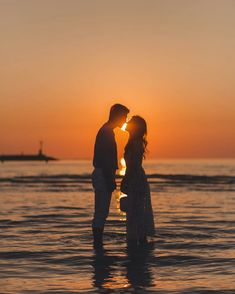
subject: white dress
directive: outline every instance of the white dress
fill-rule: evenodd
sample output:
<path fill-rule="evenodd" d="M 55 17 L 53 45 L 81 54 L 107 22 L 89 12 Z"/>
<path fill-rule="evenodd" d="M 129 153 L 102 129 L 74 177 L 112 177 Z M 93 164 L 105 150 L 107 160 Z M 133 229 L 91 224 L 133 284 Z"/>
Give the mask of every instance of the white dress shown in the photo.
<path fill-rule="evenodd" d="M 148 236 L 154 236 L 155 232 L 153 212 L 151 202 L 150 188 L 147 179 L 145 172 L 142 166 L 143 156 L 143 149 L 139 142 L 137 142 L 131 147 L 127 145 L 124 156 L 126 163 L 126 173 L 121 184 L 121 189 L 127 196 L 127 211 L 126 215 L 127 219 L 126 221 L 127 235 L 127 240 L 138 240 L 146 238 Z"/>

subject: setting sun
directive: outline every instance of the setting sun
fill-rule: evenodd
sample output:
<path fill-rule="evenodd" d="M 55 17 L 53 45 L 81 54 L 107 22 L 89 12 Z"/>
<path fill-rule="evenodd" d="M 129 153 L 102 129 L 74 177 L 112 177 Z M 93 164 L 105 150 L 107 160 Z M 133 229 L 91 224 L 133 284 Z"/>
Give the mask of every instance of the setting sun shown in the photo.
<path fill-rule="evenodd" d="M 126 131 L 127 123 L 124 123 L 122 127 L 121 128 L 122 131 Z"/>

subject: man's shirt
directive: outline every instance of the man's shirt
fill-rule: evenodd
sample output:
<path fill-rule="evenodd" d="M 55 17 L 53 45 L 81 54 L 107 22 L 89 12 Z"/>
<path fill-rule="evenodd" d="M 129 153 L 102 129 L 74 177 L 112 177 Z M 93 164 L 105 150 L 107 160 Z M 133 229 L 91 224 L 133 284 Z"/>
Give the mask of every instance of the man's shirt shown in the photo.
<path fill-rule="evenodd" d="M 100 129 L 97 134 L 96 139 L 95 146 L 94 150 L 93 165 L 96 168 L 101 168 L 104 172 L 106 174 L 110 172 L 111 173 L 117 169 L 118 169 L 117 151 L 117 147 L 115 139 L 115 137 L 113 129 L 109 127 L 109 126 L 106 122 Z"/>

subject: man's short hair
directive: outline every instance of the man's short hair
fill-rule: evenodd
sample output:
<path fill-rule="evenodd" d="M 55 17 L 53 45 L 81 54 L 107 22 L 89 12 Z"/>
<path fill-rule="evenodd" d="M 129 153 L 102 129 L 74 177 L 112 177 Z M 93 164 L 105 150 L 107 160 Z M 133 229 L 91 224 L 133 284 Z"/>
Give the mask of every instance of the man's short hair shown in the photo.
<path fill-rule="evenodd" d="M 112 120 L 113 120 L 119 117 L 120 115 L 127 114 L 129 113 L 129 109 L 125 106 L 121 104 L 114 104 L 110 109 L 109 119 Z"/>

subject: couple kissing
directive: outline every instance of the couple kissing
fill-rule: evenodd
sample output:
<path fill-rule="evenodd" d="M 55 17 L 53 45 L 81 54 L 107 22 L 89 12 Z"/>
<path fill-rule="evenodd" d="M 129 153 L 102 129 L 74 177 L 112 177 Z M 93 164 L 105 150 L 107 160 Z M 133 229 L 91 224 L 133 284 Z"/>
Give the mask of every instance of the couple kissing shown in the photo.
<path fill-rule="evenodd" d="M 115 104 L 111 107 L 108 121 L 100 128 L 97 134 L 95 142 L 93 162 L 94 170 L 92 174 L 92 182 L 95 194 L 95 201 L 94 214 L 92 222 L 92 228 L 95 248 L 102 247 L 103 241 L 103 233 L 106 220 L 108 216 L 112 193 L 116 188 L 115 174 L 118 168 L 117 149 L 117 145 L 115 140 L 114 129 L 118 127 L 121 128 L 126 122 L 126 130 L 129 134 L 128 144 L 125 146 L 124 157 L 126 164 L 126 172 L 121 183 L 121 192 L 127 195 L 126 200 L 126 234 L 127 244 L 133 246 L 138 246 L 139 244 L 146 243 L 148 236 L 154 236 L 155 231 L 154 226 L 153 209 L 152 211 L 150 188 L 142 164 L 144 158 L 145 158 L 147 143 L 146 137 L 147 133 L 147 125 L 144 119 L 139 116 L 133 116 L 127 123 L 127 117 L 129 110 L 126 106 L 119 104 Z"/>

